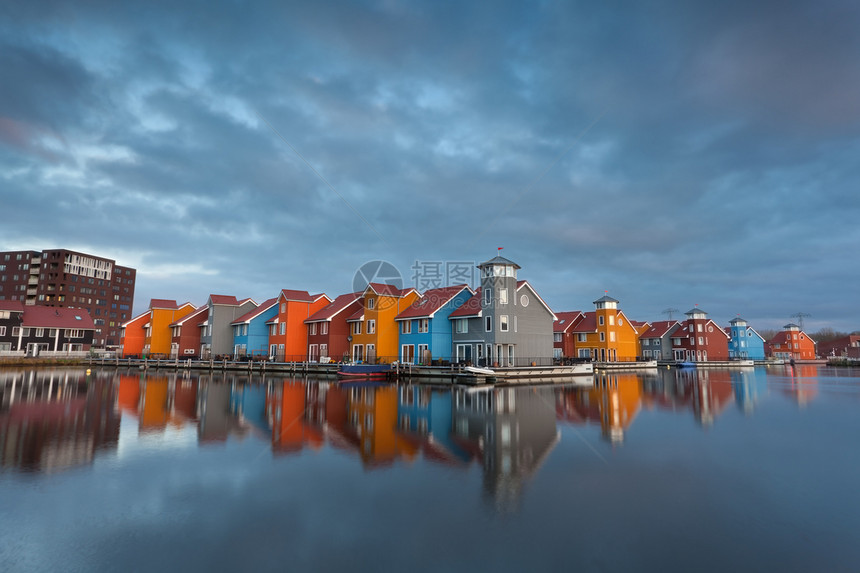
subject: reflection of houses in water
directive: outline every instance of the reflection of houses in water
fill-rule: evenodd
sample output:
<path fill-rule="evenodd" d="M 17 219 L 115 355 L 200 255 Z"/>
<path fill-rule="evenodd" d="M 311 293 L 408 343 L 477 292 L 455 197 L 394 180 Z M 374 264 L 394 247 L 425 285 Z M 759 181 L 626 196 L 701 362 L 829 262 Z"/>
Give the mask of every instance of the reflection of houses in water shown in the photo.
<path fill-rule="evenodd" d="M 301 451 L 306 443 L 317 450 L 321 446 L 324 440 L 321 430 L 306 423 L 305 418 L 306 412 L 307 386 L 305 382 L 286 379 L 281 383 L 272 384 L 268 397 L 266 410 L 272 430 L 272 447 L 275 454 Z"/>
<path fill-rule="evenodd" d="M 141 432 L 155 432 L 164 431 L 167 425 L 169 408 L 168 403 L 168 380 L 166 375 L 144 377 L 141 383 L 141 395 L 139 409 L 140 414 L 139 423 Z"/>
<path fill-rule="evenodd" d="M 783 387 L 783 392 L 794 399 L 799 406 L 803 407 L 815 398 L 818 392 L 818 370 L 816 365 L 807 365 L 802 365 L 786 366 L 787 386 Z"/>
<path fill-rule="evenodd" d="M 755 408 L 755 405 L 759 398 L 766 390 L 766 383 L 763 377 L 758 377 L 755 369 L 751 368 L 745 368 L 741 369 L 730 371 L 735 399 L 738 409 L 748 415 L 752 414 Z"/>
<path fill-rule="evenodd" d="M 453 430 L 458 441 L 464 448 L 474 453 L 483 464 L 484 478 L 484 492 L 499 511 L 510 511 L 516 508 L 526 481 L 534 474 L 558 441 L 560 435 L 556 427 L 554 397 L 552 388 L 532 387 L 533 388 L 453 389 Z"/>
<path fill-rule="evenodd" d="M 116 398 L 116 388 L 109 377 L 94 375 L 88 376 L 82 371 L 13 371 L 0 373 L 0 467 L 13 467 L 28 471 L 53 472 L 92 462 L 96 451 L 116 448 L 119 436 L 120 417 L 114 406 Z"/>
<path fill-rule="evenodd" d="M 267 412 L 267 406 L 268 386 L 263 384 L 240 383 L 233 381 L 230 387 L 230 411 L 236 417 L 239 424 L 247 423 L 259 431 L 267 434 L 270 427 Z"/>
<path fill-rule="evenodd" d="M 643 385 L 647 404 L 671 410 L 691 409 L 696 420 L 703 425 L 710 425 L 734 397 L 734 391 L 732 375 L 730 370 L 687 368 L 659 370 L 659 378 L 646 381 Z"/>
<path fill-rule="evenodd" d="M 453 420 L 452 395 L 450 391 L 434 390 L 427 386 L 417 385 L 403 385 L 398 387 L 398 432 L 401 437 L 421 449 L 424 457 L 430 461 L 451 465 L 465 465 L 471 460 L 471 454 L 458 445 L 453 438 L 452 430 Z"/>
<path fill-rule="evenodd" d="M 198 380 L 197 409 L 199 421 L 198 426 L 198 438 L 200 442 L 225 442 L 230 435 L 243 436 L 247 430 L 241 426 L 230 411 L 230 391 L 231 385 L 219 376 L 201 374 Z"/>
<path fill-rule="evenodd" d="M 632 423 L 641 408 L 642 400 L 642 383 L 639 373 L 604 373 L 595 376 L 595 384 L 592 388 L 572 387 L 560 388 L 556 390 L 556 415 L 559 420 L 574 424 L 600 423 L 602 435 L 613 443 L 619 443 L 623 441 L 627 429 Z"/>
<path fill-rule="evenodd" d="M 400 436 L 397 431 L 398 405 L 398 388 L 394 386 L 366 386 L 349 388 L 348 419 L 349 432 L 358 440 L 358 447 L 361 458 L 366 467 L 373 467 L 392 464 L 398 457 L 413 459 L 417 451 L 415 444 Z"/>

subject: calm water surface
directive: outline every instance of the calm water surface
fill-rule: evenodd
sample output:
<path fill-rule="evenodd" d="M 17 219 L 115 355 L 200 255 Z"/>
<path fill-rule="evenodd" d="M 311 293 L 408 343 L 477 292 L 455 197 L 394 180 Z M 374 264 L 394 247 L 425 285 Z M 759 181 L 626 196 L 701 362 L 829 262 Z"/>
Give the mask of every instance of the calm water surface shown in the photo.
<path fill-rule="evenodd" d="M 325 382 L 226 375 L 67 370 L 0 370 L 0 571 L 303 570 L 415 571 L 538 570 L 631 571 L 859 571 L 860 563 L 860 371 L 800 366 L 733 370 L 655 370 L 642 374 L 595 375 L 594 384 L 469 390 L 407 385 L 352 388 Z"/>

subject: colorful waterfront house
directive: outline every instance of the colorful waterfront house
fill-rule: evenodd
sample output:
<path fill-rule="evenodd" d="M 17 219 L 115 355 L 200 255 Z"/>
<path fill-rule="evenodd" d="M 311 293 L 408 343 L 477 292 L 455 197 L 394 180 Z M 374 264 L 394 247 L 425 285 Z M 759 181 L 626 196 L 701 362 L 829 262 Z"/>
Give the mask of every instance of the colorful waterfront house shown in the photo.
<path fill-rule="evenodd" d="M 154 355 L 167 357 L 170 352 L 172 341 L 172 331 L 170 324 L 190 314 L 196 310 L 195 306 L 187 302 L 179 306 L 175 300 L 159 299 L 151 299 L 149 309 L 149 321 L 144 325 L 145 335 L 143 354 L 150 356 Z"/>
<path fill-rule="evenodd" d="M 234 357 L 252 356 L 257 357 L 267 357 L 268 351 L 269 327 L 266 322 L 276 316 L 278 311 L 277 298 L 272 298 L 265 301 L 255 308 L 234 320 L 231 324 L 233 331 L 233 353 Z"/>
<path fill-rule="evenodd" d="M 673 359 L 679 361 L 699 362 L 716 361 L 724 361 L 729 359 L 728 334 L 712 320 L 708 318 L 708 313 L 697 306 L 684 314 L 688 318 L 681 322 L 670 334 L 673 351 Z"/>
<path fill-rule="evenodd" d="M 240 300 L 231 295 L 219 295 L 211 294 L 208 299 L 206 305 L 209 309 L 206 321 L 201 324 L 200 347 L 200 358 L 206 360 L 218 356 L 224 356 L 231 355 L 233 350 L 233 332 L 231 323 L 238 318 L 258 306 L 251 298 Z"/>
<path fill-rule="evenodd" d="M 585 313 L 578 311 L 568 311 L 555 313 L 558 319 L 554 324 L 553 333 L 553 356 L 555 360 L 568 359 L 576 357 L 575 336 L 574 328 L 578 324 L 585 318 Z"/>
<path fill-rule="evenodd" d="M 17 349 L 26 351 L 27 355 L 36 355 L 42 352 L 87 352 L 92 346 L 96 328 L 93 321 L 86 309 L 24 305 L 20 326 L 17 330 Z M 14 326 L 12 333 L 14 338 L 16 334 Z"/>
<path fill-rule="evenodd" d="M 309 361 L 327 362 L 348 360 L 349 354 L 349 348 L 350 324 L 346 321 L 350 316 L 363 309 L 363 293 L 359 292 L 340 295 L 331 302 L 304 321 L 308 329 L 308 341 L 307 356 Z"/>
<path fill-rule="evenodd" d="M 207 305 L 203 305 L 193 312 L 178 320 L 170 324 L 172 336 L 170 355 L 170 359 L 193 359 L 199 357 L 199 351 L 201 347 L 201 339 L 202 329 L 208 318 L 209 308 Z"/>
<path fill-rule="evenodd" d="M 146 337 L 146 330 L 144 326 L 149 322 L 150 311 L 148 310 L 122 324 L 121 329 L 121 339 L 119 352 L 122 357 L 137 357 L 142 356 Z"/>
<path fill-rule="evenodd" d="M 618 307 L 619 301 L 609 296 L 604 296 L 593 302 L 596 311 L 584 313 L 583 319 L 573 330 L 576 335 L 574 342 L 578 357 L 585 358 L 589 357 L 593 360 L 603 362 L 618 362 L 635 361 L 641 354 L 641 348 L 639 342 L 639 334 L 635 326 Z"/>
<path fill-rule="evenodd" d="M 729 343 L 729 357 L 733 359 L 765 360 L 764 340 L 742 317 L 736 317 L 730 321 L 730 325 L 728 329 Z"/>
<path fill-rule="evenodd" d="M 681 325 L 677 320 L 667 320 L 665 321 L 656 321 L 650 324 L 648 329 L 640 335 L 640 344 L 643 358 L 650 360 L 673 361 L 674 357 L 671 334 Z"/>
<path fill-rule="evenodd" d="M 305 291 L 282 289 L 277 298 L 278 304 L 278 312 L 276 316 L 266 322 L 269 327 L 269 357 L 280 362 L 301 362 L 307 360 L 308 340 L 308 326 L 303 322 L 333 301 L 324 294 L 312 295 Z"/>
<path fill-rule="evenodd" d="M 466 284 L 451 286 L 427 290 L 405 310 L 396 316 L 395 320 L 398 325 L 399 333 L 400 361 L 409 364 L 429 364 L 434 360 L 450 363 L 452 359 L 452 323 L 448 320 L 451 314 L 475 294 Z"/>
<path fill-rule="evenodd" d="M 820 342 L 817 344 L 818 354 L 823 357 L 853 358 L 860 358 L 860 334 L 856 333 L 825 342 Z"/>
<path fill-rule="evenodd" d="M 355 362 L 364 361 L 371 363 L 390 363 L 399 359 L 399 343 L 398 323 L 394 319 L 420 297 L 415 288 L 400 289 L 392 285 L 377 283 L 369 283 L 363 294 L 362 321 L 356 321 L 357 313 L 350 317 L 351 328 L 350 354 Z"/>
<path fill-rule="evenodd" d="M 518 280 L 517 275 L 520 266 L 505 258 L 498 256 L 477 266 L 481 273 L 480 298 L 473 297 L 450 315 L 449 320 L 453 322 L 454 362 L 488 364 L 495 366 L 551 365 L 553 361 L 553 324 L 557 317 L 529 283 L 524 280 Z"/>
<path fill-rule="evenodd" d="M 789 323 L 767 343 L 771 349 L 773 357 L 785 360 L 812 360 L 816 358 L 815 343 L 797 324 Z"/>

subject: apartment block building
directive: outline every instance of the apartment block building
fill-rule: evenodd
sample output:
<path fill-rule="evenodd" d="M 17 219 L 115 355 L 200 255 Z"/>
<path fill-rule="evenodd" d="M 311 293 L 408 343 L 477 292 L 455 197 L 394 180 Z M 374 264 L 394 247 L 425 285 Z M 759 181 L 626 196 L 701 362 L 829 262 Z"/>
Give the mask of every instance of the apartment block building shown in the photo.
<path fill-rule="evenodd" d="M 24 250 L 0 252 L 0 300 L 20 301 L 26 306 L 41 306 L 85 309 L 93 319 L 95 328 L 93 347 L 98 348 L 114 349 L 120 344 L 122 324 L 131 318 L 136 280 L 136 269 L 119 265 L 114 260 L 89 254 L 63 249 L 49 249 L 41 251 Z"/>

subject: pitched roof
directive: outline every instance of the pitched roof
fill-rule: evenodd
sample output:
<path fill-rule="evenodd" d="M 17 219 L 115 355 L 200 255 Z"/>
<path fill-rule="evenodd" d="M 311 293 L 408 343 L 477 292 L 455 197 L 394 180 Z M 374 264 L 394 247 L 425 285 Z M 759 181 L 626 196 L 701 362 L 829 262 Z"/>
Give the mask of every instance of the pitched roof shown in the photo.
<path fill-rule="evenodd" d="M 597 332 L 597 326 L 596 313 L 592 311 L 582 313 L 584 318 L 577 324 L 573 327 L 573 332 L 582 333 Z"/>
<path fill-rule="evenodd" d="M 279 294 L 279 298 L 282 297 L 287 301 L 308 302 L 313 302 L 314 299 L 311 296 L 307 291 L 296 290 L 286 289 L 282 289 Z"/>
<path fill-rule="evenodd" d="M 411 287 L 407 288 L 399 289 L 395 286 L 382 283 L 369 283 L 364 292 L 366 293 L 369 288 L 378 295 L 383 295 L 397 297 L 403 297 L 411 291 L 415 291 L 417 294 L 417 290 Z"/>
<path fill-rule="evenodd" d="M 349 322 L 362 320 L 364 315 L 364 307 L 362 306 L 347 318 L 348 323 Z"/>
<path fill-rule="evenodd" d="M 150 309 L 154 308 L 167 309 L 177 309 L 178 306 L 175 300 L 165 299 L 151 299 L 149 306 Z"/>
<path fill-rule="evenodd" d="M 210 294 L 209 299 L 213 304 L 228 305 L 233 305 L 237 306 L 240 304 L 236 297 L 231 295 L 220 295 Z"/>
<path fill-rule="evenodd" d="M 583 312 L 576 310 L 578 311 L 567 311 L 555 313 L 559 320 L 554 323 L 553 328 L 554 332 L 562 333 L 569 330 L 583 318 Z"/>
<path fill-rule="evenodd" d="M 0 300 L 0 310 L 6 310 L 10 311 L 21 312 L 24 310 L 24 304 L 20 301 L 4 300 Z"/>
<path fill-rule="evenodd" d="M 482 309 L 481 300 L 481 293 L 476 293 L 457 309 L 452 312 L 449 316 L 449 319 L 465 318 L 472 317 L 480 317 Z"/>
<path fill-rule="evenodd" d="M 555 321 L 557 318 L 555 314 L 549 306 L 542 298 L 532 286 L 532 285 L 525 280 L 517 281 L 517 291 L 521 290 L 524 287 L 528 287 L 528 288 L 540 302 L 552 316 Z"/>
<path fill-rule="evenodd" d="M 336 316 L 358 301 L 363 297 L 363 293 L 359 292 L 344 294 L 338 296 L 326 306 L 316 312 L 303 322 L 305 323 L 330 321 Z"/>
<path fill-rule="evenodd" d="M 208 318 L 208 306 L 202 304 L 198 309 L 176 321 L 170 324 L 170 327 L 181 326 L 186 323 L 193 325 L 195 324 L 194 320 L 198 318 L 198 322 L 202 322 Z"/>
<path fill-rule="evenodd" d="M 662 337 L 676 325 L 681 324 L 675 320 L 667 320 L 665 321 L 656 321 L 652 323 L 649 329 L 640 335 L 640 338 L 658 338 Z"/>
<path fill-rule="evenodd" d="M 32 306 L 26 306 L 24 310 L 23 320 L 22 324 L 26 327 L 59 328 L 94 329 L 94 323 L 88 312 L 84 309 L 75 308 Z"/>
<path fill-rule="evenodd" d="M 473 294 L 470 288 L 465 284 L 457 285 L 427 290 L 424 294 L 405 310 L 395 317 L 395 320 L 404 320 L 418 318 L 431 318 L 441 308 L 457 295 L 464 290 L 468 290 L 470 294 Z"/>
<path fill-rule="evenodd" d="M 254 318 L 262 314 L 273 307 L 277 305 L 277 298 L 272 298 L 265 301 L 255 308 L 239 317 L 230 324 L 232 325 L 248 323 Z"/>
<path fill-rule="evenodd" d="M 122 329 L 136 322 L 138 322 L 145 318 L 148 319 L 150 315 L 150 310 L 148 310 L 132 318 L 121 325 Z"/>

